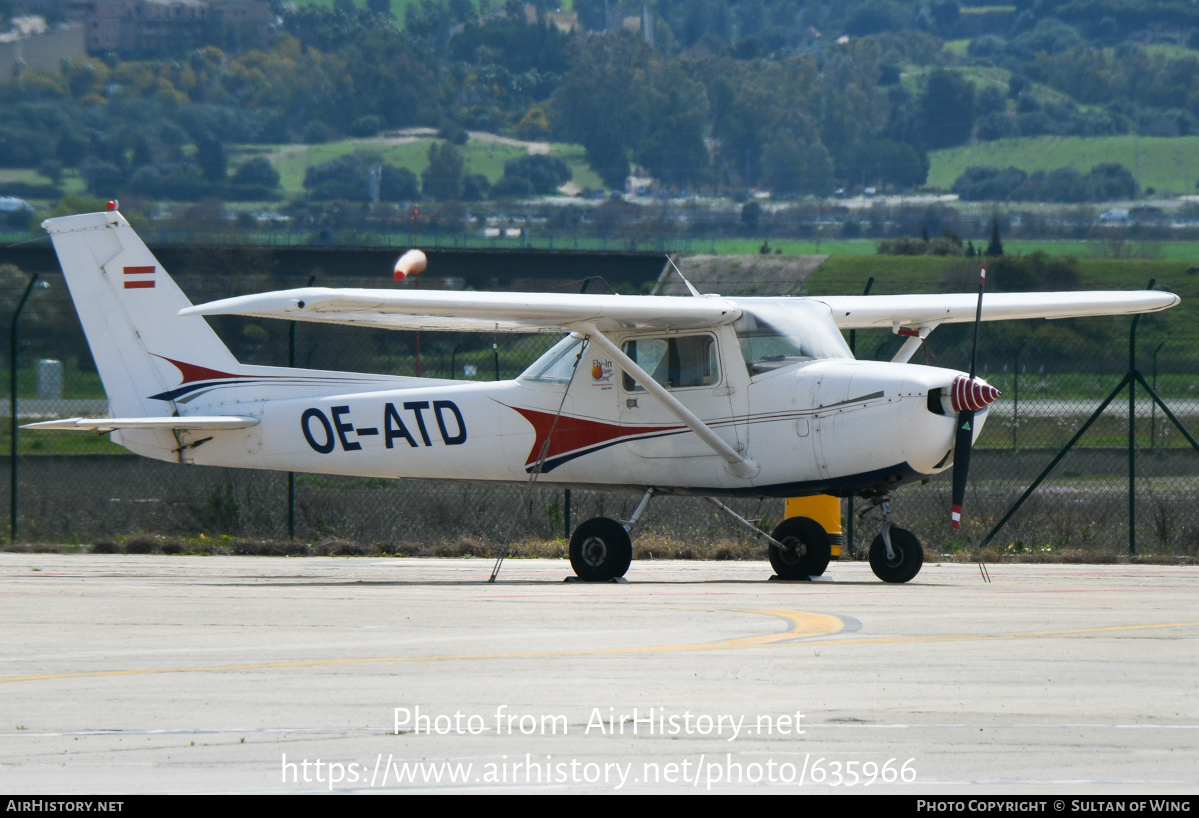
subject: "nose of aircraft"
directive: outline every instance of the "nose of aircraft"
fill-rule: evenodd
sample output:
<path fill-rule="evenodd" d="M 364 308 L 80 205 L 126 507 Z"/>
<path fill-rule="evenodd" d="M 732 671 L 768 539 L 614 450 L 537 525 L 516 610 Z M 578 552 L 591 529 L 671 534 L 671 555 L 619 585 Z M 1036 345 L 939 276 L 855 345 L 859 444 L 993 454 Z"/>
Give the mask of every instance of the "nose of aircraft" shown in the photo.
<path fill-rule="evenodd" d="M 997 400 L 1001 393 L 995 388 L 979 378 L 970 378 L 966 376 L 959 376 L 954 379 L 950 393 L 951 401 L 954 412 L 960 412 L 966 409 L 973 411 L 981 410 Z"/>
<path fill-rule="evenodd" d="M 964 372 L 919 365 L 876 362 L 855 362 L 822 368 L 818 403 L 828 415 L 820 420 L 824 441 L 825 466 L 832 476 L 837 473 L 856 474 L 895 467 L 896 478 L 890 479 L 892 484 L 920 479 L 950 468 L 958 415 L 969 406 L 978 413 L 972 425 L 976 436 L 986 419 L 986 408 L 999 397 L 999 391 L 980 378 L 971 379 Z"/>

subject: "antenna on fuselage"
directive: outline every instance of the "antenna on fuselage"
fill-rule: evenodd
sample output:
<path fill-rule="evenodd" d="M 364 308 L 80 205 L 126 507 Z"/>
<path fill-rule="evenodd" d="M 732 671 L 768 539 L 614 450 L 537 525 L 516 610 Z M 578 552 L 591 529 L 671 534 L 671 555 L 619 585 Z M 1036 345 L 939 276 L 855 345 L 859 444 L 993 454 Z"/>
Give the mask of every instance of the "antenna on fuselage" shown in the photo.
<path fill-rule="evenodd" d="M 702 297 L 701 293 L 691 284 L 678 267 L 671 256 L 667 255 L 668 261 L 690 292 L 693 297 Z"/>

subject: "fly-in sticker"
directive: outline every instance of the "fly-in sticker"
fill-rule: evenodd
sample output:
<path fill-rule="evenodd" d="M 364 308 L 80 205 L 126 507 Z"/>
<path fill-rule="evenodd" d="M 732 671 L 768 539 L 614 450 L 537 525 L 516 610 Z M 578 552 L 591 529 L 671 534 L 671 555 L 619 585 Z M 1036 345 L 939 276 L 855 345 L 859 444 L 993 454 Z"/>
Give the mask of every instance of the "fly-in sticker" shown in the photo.
<path fill-rule="evenodd" d="M 612 361 L 604 359 L 594 359 L 591 363 L 591 384 L 606 390 L 612 388 L 612 382 L 614 371 L 614 366 Z"/>

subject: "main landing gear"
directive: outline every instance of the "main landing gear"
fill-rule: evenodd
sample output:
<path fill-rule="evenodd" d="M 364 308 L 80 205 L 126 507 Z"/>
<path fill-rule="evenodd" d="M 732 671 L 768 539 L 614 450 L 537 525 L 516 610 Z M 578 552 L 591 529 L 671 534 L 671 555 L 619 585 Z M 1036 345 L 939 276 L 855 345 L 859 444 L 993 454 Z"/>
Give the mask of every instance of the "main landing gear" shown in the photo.
<path fill-rule="evenodd" d="M 578 526 L 571 537 L 569 548 L 570 562 L 579 580 L 586 582 L 606 582 L 621 579 L 630 567 L 632 558 L 632 534 L 657 489 L 649 488 L 630 519 L 623 522 L 603 517 L 589 519 Z M 825 529 L 816 520 L 800 516 L 788 518 L 778 525 L 768 538 L 752 524 L 712 497 L 705 500 L 732 517 L 761 538 L 768 540 L 769 560 L 779 580 L 806 580 L 823 574 L 831 560 L 831 544 Z M 892 525 L 888 496 L 874 499 L 871 508 L 881 506 L 883 514 L 883 527 L 870 546 L 869 561 L 874 574 L 885 583 L 903 583 L 912 580 L 922 568 L 924 556 L 920 542 L 913 533 Z"/>
<path fill-rule="evenodd" d="M 917 537 L 910 531 L 893 526 L 889 505 L 889 498 L 885 497 L 874 501 L 883 508 L 883 526 L 879 535 L 874 538 L 869 551 L 869 560 L 872 570 L 879 579 L 889 583 L 905 583 L 914 578 L 922 568 L 924 556 L 922 547 Z"/>
<path fill-rule="evenodd" d="M 620 522 L 609 518 L 597 517 L 585 521 L 576 528 L 570 540 L 569 555 L 571 565 L 580 580 L 588 582 L 604 582 L 623 577 L 631 563 L 632 555 L 631 536 Z"/>
<path fill-rule="evenodd" d="M 658 491 L 651 487 L 646 491 L 631 518 L 623 523 L 609 518 L 599 517 L 588 519 L 577 527 L 572 535 L 569 546 L 569 556 L 571 564 L 579 580 L 586 582 L 608 582 L 622 578 L 630 566 L 632 558 L 631 536 L 650 501 Z"/>
<path fill-rule="evenodd" d="M 807 517 L 793 517 L 785 520 L 773 529 L 771 537 L 774 541 L 768 545 L 769 560 L 778 578 L 786 580 L 806 580 L 824 573 L 831 558 L 831 549 L 827 533 L 819 523 Z"/>

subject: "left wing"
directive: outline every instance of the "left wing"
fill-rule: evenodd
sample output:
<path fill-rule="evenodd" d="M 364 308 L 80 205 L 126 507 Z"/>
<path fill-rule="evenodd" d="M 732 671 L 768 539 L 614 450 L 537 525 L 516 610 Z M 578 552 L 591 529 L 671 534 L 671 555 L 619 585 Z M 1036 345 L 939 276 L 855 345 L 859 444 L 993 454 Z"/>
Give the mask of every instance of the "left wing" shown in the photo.
<path fill-rule="evenodd" d="M 661 330 L 692 329 L 734 322 L 743 312 L 735 302 L 717 297 L 685 298 L 665 296 L 644 296 L 355 289 L 303 288 L 235 297 L 182 309 L 181 315 L 217 315 L 230 314 L 408 330 L 426 329 L 467 331 L 534 332 L 572 331 L 578 325 L 593 325 L 601 331 L 644 328 Z"/>
<path fill-rule="evenodd" d="M 1172 293 L 1146 290 L 1126 291 L 987 293 L 983 300 L 982 321 L 1039 318 L 1049 319 L 1156 312 L 1175 306 L 1181 299 Z M 821 296 L 811 298 L 829 305 L 836 325 L 842 329 L 862 329 L 875 327 L 914 326 L 974 322 L 978 300 L 977 293 L 965 294 L 889 295 L 877 296 Z"/>

